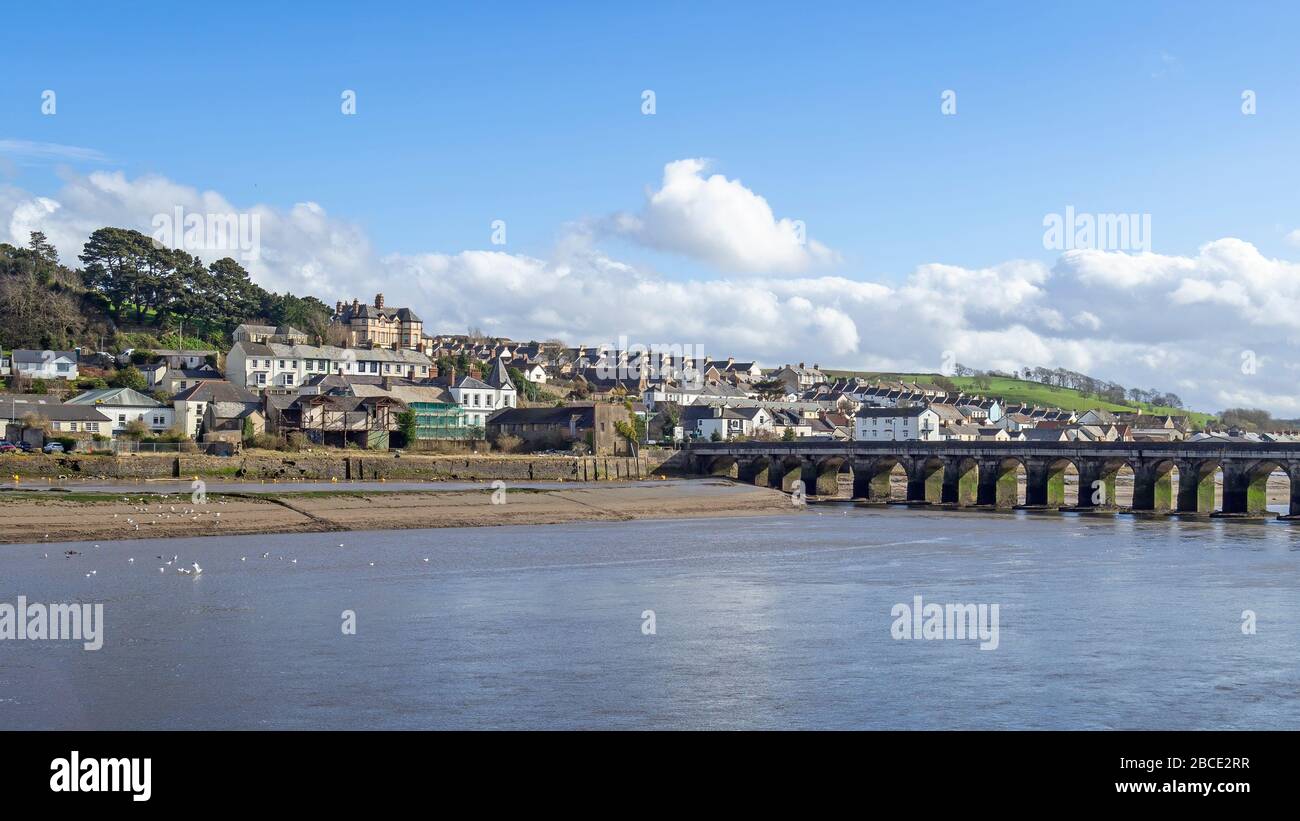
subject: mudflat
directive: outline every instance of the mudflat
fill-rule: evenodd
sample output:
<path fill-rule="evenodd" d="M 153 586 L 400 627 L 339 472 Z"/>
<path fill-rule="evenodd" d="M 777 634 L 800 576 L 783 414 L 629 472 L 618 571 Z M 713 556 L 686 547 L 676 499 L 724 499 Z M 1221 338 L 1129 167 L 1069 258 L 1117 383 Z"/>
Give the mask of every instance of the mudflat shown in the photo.
<path fill-rule="evenodd" d="M 38 491 L 0 493 L 0 543 L 29 543 L 306 532 L 512 525 L 666 518 L 725 517 L 789 513 L 794 509 L 789 496 L 774 490 L 704 479 L 669 483 L 635 483 L 579 488 L 533 488 L 465 490 L 351 491 L 344 489 L 274 493 L 211 493 L 199 504 L 187 494 L 145 493 L 136 488 L 110 493 Z"/>

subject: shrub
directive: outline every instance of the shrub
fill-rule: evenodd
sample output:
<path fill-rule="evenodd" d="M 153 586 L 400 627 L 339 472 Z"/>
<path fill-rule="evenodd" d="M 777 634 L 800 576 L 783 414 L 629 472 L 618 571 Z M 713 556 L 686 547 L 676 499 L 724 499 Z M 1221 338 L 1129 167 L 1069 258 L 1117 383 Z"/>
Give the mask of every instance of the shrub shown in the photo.
<path fill-rule="evenodd" d="M 510 434 L 501 433 L 497 435 L 492 444 L 498 450 L 505 453 L 515 453 L 520 451 L 524 443 L 523 438 Z"/>

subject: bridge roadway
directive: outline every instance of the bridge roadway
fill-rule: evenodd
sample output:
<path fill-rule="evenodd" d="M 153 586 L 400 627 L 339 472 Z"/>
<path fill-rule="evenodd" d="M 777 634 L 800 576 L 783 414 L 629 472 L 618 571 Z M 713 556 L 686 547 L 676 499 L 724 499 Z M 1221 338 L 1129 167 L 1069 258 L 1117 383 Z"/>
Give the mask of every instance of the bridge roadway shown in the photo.
<path fill-rule="evenodd" d="M 1289 517 L 1300 513 L 1300 443 L 1065 443 L 918 441 L 876 442 L 789 442 L 720 442 L 692 443 L 687 454 L 692 469 L 697 473 L 725 476 L 793 493 L 798 481 L 810 496 L 836 495 L 841 472 L 852 472 L 854 499 L 870 503 L 890 502 L 890 473 L 900 464 L 907 475 L 907 502 L 971 508 L 1009 508 L 1018 506 L 1018 473 L 1023 468 L 1026 483 L 1024 507 L 1045 509 L 1116 510 L 1116 476 L 1126 465 L 1133 473 L 1132 511 L 1247 516 L 1267 516 L 1267 481 L 1276 470 L 1285 474 L 1290 483 Z M 1078 474 L 1077 498 L 1066 499 L 1065 472 L 1071 465 Z M 1215 481 L 1222 471 L 1222 507 L 1215 510 Z M 1178 475 L 1177 492 L 1172 479 Z"/>

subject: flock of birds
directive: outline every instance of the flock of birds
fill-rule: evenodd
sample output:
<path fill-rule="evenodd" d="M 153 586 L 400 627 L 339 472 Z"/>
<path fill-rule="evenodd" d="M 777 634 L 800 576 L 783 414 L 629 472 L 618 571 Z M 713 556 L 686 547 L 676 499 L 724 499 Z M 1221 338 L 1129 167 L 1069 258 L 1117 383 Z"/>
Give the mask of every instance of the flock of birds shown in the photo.
<path fill-rule="evenodd" d="M 163 509 L 169 497 L 165 493 L 158 498 L 163 499 L 151 510 L 147 499 L 142 498 L 137 503 L 126 497 L 121 500 L 132 504 L 134 514 L 138 514 L 145 524 L 150 525 L 175 517 L 186 518 L 197 521 L 202 516 L 212 515 L 214 524 L 220 524 L 220 511 L 202 510 L 196 507 L 182 507 L 179 511 L 175 505 L 167 504 L 167 511 Z M 170 566 L 177 574 L 198 576 L 205 571 L 195 560 L 187 568 L 176 553 L 169 559 L 162 555 L 154 556 L 158 560 L 162 560 L 164 564 L 157 569 L 164 575 Z M 125 522 L 128 527 L 138 531 L 141 523 L 132 515 L 126 517 Z M 69 559 L 81 555 L 81 551 L 69 549 L 64 552 L 64 558 Z M 298 564 L 298 557 L 287 558 L 281 554 L 278 559 L 294 565 Z M 97 568 L 85 573 L 87 579 L 97 575 Z M 267 551 L 260 554 L 261 559 L 271 559 L 271 553 Z M 128 556 L 127 563 L 132 566 L 136 560 Z M 240 562 L 248 562 L 248 556 L 240 556 Z M 426 564 L 430 562 L 430 557 L 423 557 L 422 562 Z M 226 501 L 216 500 L 214 504 L 225 505 Z M 344 549 L 345 543 L 339 542 L 338 547 Z M 374 567 L 376 562 L 370 561 L 369 566 Z M 119 518 L 120 514 L 114 513 L 114 519 Z M 45 553 L 42 558 L 49 558 L 49 554 Z M 100 548 L 97 542 L 93 548 Z M 145 519 L 146 515 L 154 518 Z M 50 539 L 47 532 L 45 539 Z"/>
<path fill-rule="evenodd" d="M 193 521 L 199 521 L 203 517 L 212 517 L 208 520 L 215 525 L 220 525 L 221 511 L 211 509 L 209 505 L 184 507 L 179 511 L 175 505 L 168 505 L 168 510 L 163 510 L 163 502 L 159 502 L 154 510 L 150 510 L 147 500 L 141 499 L 138 506 L 127 497 L 122 497 L 120 501 L 132 503 L 134 513 L 139 514 L 139 522 L 132 514 L 125 517 L 125 526 L 139 532 L 141 523 L 148 525 L 154 525 L 173 518 L 182 519 L 187 518 Z M 216 500 L 209 504 L 224 505 L 228 503 L 223 500 Z M 165 502 L 169 497 L 164 494 L 159 497 Z M 114 513 L 114 519 L 120 519 L 122 514 Z"/>

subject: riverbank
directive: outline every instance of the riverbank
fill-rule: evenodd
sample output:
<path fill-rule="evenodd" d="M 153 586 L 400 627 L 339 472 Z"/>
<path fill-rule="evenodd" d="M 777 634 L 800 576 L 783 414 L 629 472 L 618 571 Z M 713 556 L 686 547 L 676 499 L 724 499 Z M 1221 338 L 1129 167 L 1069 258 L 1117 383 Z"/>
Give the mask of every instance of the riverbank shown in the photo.
<path fill-rule="evenodd" d="M 790 498 L 778 491 L 701 478 L 688 481 L 618 484 L 578 488 L 521 488 L 458 490 L 365 491 L 329 489 L 275 493 L 212 492 L 196 504 L 188 493 L 152 494 L 131 487 L 114 494 L 47 491 L 0 492 L 0 543 L 28 543 L 364 530 L 554 524 L 585 521 L 628 521 L 637 519 L 756 516 L 791 513 Z"/>

